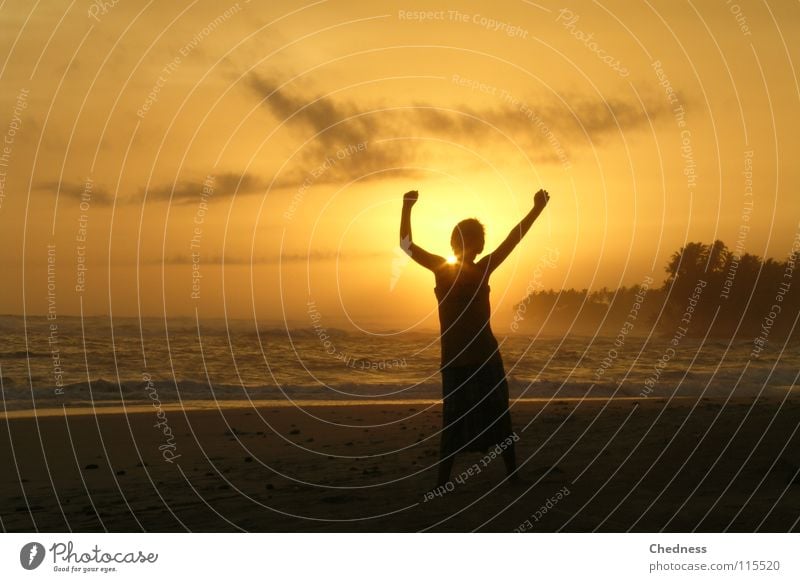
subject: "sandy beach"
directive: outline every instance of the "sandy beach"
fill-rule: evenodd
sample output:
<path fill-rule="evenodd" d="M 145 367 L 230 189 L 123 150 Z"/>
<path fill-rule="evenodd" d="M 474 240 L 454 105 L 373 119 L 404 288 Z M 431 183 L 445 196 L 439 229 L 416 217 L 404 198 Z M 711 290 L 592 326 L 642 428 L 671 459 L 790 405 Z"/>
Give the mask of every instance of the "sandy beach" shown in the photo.
<path fill-rule="evenodd" d="M 496 454 L 466 453 L 457 459 L 451 483 L 445 490 L 434 491 L 442 407 L 434 401 L 379 402 L 367 405 L 312 403 L 301 409 L 292 405 L 226 403 L 226 407 L 164 408 L 161 420 L 150 406 L 128 409 L 57 409 L 40 413 L 10 412 L 0 420 L 0 522 L 5 531 L 498 531 L 797 531 L 800 512 L 799 444 L 800 405 L 795 399 L 722 401 L 645 399 L 528 401 L 514 403 L 512 414 L 523 483 L 505 483 L 502 462 Z"/>

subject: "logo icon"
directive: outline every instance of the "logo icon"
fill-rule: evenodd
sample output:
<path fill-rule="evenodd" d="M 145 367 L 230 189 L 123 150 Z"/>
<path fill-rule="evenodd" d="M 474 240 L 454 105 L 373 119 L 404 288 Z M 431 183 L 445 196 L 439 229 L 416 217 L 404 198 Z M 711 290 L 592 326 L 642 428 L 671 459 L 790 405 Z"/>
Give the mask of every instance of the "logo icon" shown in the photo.
<path fill-rule="evenodd" d="M 42 544 L 35 542 L 29 542 L 23 546 L 20 552 L 20 562 L 23 568 L 27 570 L 33 570 L 40 566 L 45 557 L 45 549 Z"/>

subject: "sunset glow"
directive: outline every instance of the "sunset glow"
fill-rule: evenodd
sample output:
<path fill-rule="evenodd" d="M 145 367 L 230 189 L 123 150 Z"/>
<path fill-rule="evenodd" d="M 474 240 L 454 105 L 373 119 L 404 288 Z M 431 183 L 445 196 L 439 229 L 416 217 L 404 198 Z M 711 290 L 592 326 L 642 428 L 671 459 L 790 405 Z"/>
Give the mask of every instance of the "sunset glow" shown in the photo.
<path fill-rule="evenodd" d="M 325 302 L 328 316 L 343 325 L 350 319 L 372 330 L 394 325 L 435 326 L 429 298 L 413 290 L 427 284 L 424 274 L 403 271 L 389 296 L 399 194 L 412 187 L 421 191 L 416 237 L 434 252 L 447 254 L 450 230 L 457 221 L 473 215 L 486 223 L 488 251 L 529 206 L 533 192 L 544 185 L 553 193 L 557 227 L 546 216 L 541 229 L 497 275 L 497 313 L 506 313 L 524 295 L 530 268 L 547 248 L 559 248 L 561 260 L 543 273 L 543 286 L 609 287 L 636 282 L 648 271 L 661 280 L 660 264 L 686 240 L 735 240 L 739 231 L 746 164 L 752 164 L 757 205 L 748 224 L 747 249 L 761 255 L 785 255 L 800 217 L 796 193 L 799 185 L 796 84 L 769 82 L 790 70 L 781 36 L 761 34 L 742 44 L 741 29 L 724 4 L 699 5 L 707 31 L 678 4 L 628 6 L 619 19 L 592 2 L 566 12 L 557 7 L 512 2 L 493 6 L 492 20 L 508 25 L 492 30 L 484 4 L 461 8 L 479 19 L 420 18 L 421 5 L 313 4 L 284 17 L 279 36 L 271 22 L 290 5 L 239 3 L 227 11 L 212 3 L 199 3 L 180 16 L 178 5 L 159 5 L 158 13 L 121 2 L 98 14 L 71 13 L 60 27 L 56 15 L 35 11 L 3 74 L 0 110 L 17 127 L 3 192 L 1 244 L 17 250 L 3 259 L 6 277 L 17 282 L 0 295 L 2 312 L 46 312 L 40 289 L 46 280 L 46 243 L 57 245 L 61 313 L 83 313 L 158 314 L 247 317 L 278 323 L 281 299 L 290 318 L 301 322 L 309 288 L 340 286 L 340 295 Z M 29 6 L 12 2 L 2 10 L 5 49 L 10 49 Z M 771 8 L 787 39 L 797 37 L 798 19 L 780 17 L 794 8 L 780 2 Z M 66 293 L 76 285 L 78 244 L 85 244 L 85 291 Z M 770 12 L 753 9 L 747 21 L 752 30 L 772 28 Z M 589 33 L 617 67 L 611 68 L 577 37 Z M 382 308 L 401 299 L 413 307 L 403 314 Z M 193 272 L 202 272 L 202 290 L 192 296 Z M 366 269 L 384 279 L 368 281 L 356 276 Z M 86 243 L 75 242 L 80 223 L 85 223 Z"/>

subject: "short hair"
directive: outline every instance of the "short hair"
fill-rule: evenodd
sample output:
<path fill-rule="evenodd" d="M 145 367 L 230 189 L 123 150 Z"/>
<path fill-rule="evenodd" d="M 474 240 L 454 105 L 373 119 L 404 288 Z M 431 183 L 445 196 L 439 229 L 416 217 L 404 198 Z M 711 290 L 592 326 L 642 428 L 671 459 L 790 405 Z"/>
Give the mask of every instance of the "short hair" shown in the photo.
<path fill-rule="evenodd" d="M 477 254 L 483 252 L 485 241 L 485 230 L 483 224 L 475 218 L 471 218 L 460 221 L 454 228 L 451 237 L 451 246 L 454 252 L 470 250 Z"/>

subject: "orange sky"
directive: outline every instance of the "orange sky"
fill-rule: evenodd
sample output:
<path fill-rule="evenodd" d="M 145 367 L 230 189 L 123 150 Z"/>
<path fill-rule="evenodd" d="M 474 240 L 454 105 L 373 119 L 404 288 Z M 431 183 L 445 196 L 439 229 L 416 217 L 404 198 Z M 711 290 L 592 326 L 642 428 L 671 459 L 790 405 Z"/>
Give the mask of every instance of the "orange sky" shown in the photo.
<path fill-rule="evenodd" d="M 438 3 L 422 2 L 245 2 L 89 3 L 47 2 L 47 6 L 8 0 L 1 7 L 0 132 L 4 134 L 0 162 L 0 239 L 5 283 L 0 291 L 0 313 L 44 313 L 48 308 L 47 245 L 55 245 L 55 301 L 58 314 L 87 314 L 256 317 L 266 324 L 309 325 L 306 303 L 313 298 L 329 327 L 353 325 L 367 330 L 436 326 L 432 276 L 396 252 L 401 193 L 418 188 L 421 200 L 414 210 L 414 240 L 432 252 L 447 254 L 450 230 L 458 220 L 473 215 L 486 223 L 488 248 L 496 246 L 531 205 L 534 191 L 544 186 L 552 202 L 514 256 L 493 277 L 495 315 L 503 322 L 528 287 L 614 287 L 638 282 L 653 272 L 660 281 L 667 257 L 688 240 L 736 242 L 742 223 L 750 227 L 744 242 L 748 252 L 779 257 L 786 255 L 800 223 L 798 85 L 800 6 L 789 2 L 576 2 L 569 5 L 522 1 Z M 201 276 L 192 297 L 193 271 Z M 743 171 L 752 171 L 752 194 Z M 215 176 L 204 195 L 203 180 Z"/>

